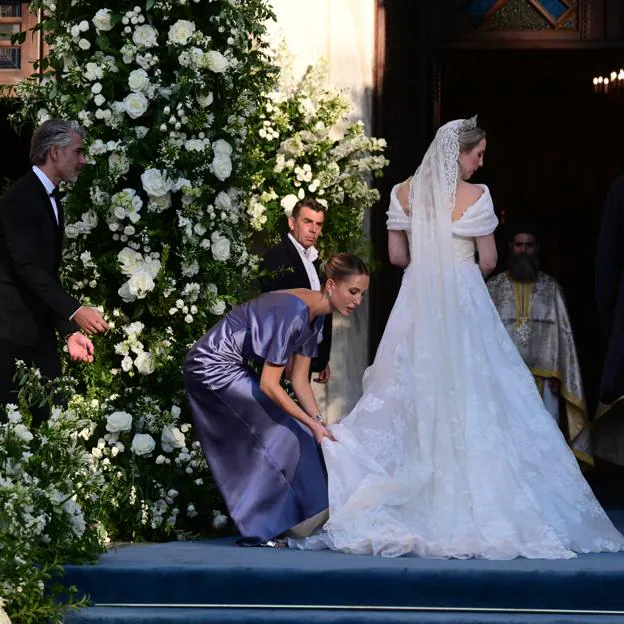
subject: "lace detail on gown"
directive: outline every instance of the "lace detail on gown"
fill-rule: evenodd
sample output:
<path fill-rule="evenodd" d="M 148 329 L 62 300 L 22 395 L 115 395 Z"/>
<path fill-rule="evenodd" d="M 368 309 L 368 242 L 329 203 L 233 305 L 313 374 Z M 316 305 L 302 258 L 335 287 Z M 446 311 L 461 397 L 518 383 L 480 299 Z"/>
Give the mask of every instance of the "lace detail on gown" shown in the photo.
<path fill-rule="evenodd" d="M 497 223 L 488 189 L 452 226 L 454 266 L 459 315 L 451 320 L 457 327 L 454 369 L 444 362 L 445 353 L 435 349 L 435 339 L 416 350 L 407 338 L 425 330 L 414 315 L 414 297 L 423 278 L 409 265 L 374 361 L 363 377 L 364 394 L 351 413 L 340 423 L 330 427 L 338 442 L 322 442 L 329 476 L 330 518 L 320 533 L 304 540 L 291 540 L 289 545 L 301 548 L 330 548 L 352 553 L 397 556 L 412 553 L 425 557 L 509 559 L 519 556 L 531 558 L 569 558 L 580 552 L 616 551 L 624 549 L 624 538 L 614 527 L 592 493 L 558 427 L 544 407 L 532 377 L 501 322 L 474 259 L 474 237 L 492 233 Z M 388 213 L 388 228 L 409 231 L 411 221 L 396 202 L 404 220 L 392 204 Z M 439 406 L 439 384 L 448 382 L 453 370 L 462 372 L 449 386 L 455 411 Z"/>

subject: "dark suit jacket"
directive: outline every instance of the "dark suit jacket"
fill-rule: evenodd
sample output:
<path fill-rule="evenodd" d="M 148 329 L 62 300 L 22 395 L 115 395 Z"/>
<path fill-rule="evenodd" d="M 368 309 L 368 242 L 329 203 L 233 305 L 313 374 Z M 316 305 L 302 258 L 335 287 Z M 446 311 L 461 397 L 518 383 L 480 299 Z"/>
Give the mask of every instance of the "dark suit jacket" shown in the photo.
<path fill-rule="evenodd" d="M 69 318 L 79 307 L 80 303 L 62 288 L 58 275 L 62 253 L 64 218 L 62 207 L 58 201 L 59 225 L 55 218 L 52 203 L 43 185 L 31 169 L 0 197 L 0 339 L 24 345 L 33 344 L 41 330 L 53 332 L 54 327 L 64 334 L 68 334 L 79 329 Z"/>
<path fill-rule="evenodd" d="M 260 269 L 270 272 L 274 275 L 261 277 L 261 289 L 263 293 L 272 291 L 299 288 L 310 288 L 310 282 L 304 265 L 299 253 L 288 236 L 286 235 L 279 244 L 269 249 L 262 258 Z M 326 315 L 323 329 L 323 340 L 318 346 L 318 356 L 312 360 L 311 370 L 315 372 L 321 371 L 327 366 L 330 357 L 332 325 L 332 315 Z M 317 260 L 314 264 L 318 272 L 321 260 Z"/>

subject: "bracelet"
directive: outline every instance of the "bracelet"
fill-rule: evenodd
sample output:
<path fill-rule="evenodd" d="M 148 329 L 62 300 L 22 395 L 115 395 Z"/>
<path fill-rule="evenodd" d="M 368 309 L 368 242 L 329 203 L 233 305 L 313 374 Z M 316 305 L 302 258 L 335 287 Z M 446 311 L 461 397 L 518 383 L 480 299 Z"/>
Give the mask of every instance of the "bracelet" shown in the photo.
<path fill-rule="evenodd" d="M 313 418 L 318 422 L 322 424 L 325 424 L 325 420 L 323 416 L 319 413 L 317 413 Z"/>

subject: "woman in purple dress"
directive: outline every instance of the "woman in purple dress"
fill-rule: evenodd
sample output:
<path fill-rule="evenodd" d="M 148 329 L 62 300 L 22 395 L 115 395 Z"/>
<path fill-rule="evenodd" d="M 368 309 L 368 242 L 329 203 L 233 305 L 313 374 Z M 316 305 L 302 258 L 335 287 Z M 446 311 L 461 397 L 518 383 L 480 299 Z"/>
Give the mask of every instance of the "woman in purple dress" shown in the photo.
<path fill-rule="evenodd" d="M 309 380 L 310 359 L 316 355 L 319 336 L 325 315 L 335 312 L 347 317 L 359 304 L 368 286 L 369 270 L 360 258 L 351 254 L 334 254 L 326 263 L 321 291 L 294 289 L 267 293 L 238 306 L 195 343 L 187 355 L 184 366 L 185 384 L 195 426 L 214 479 L 241 534 L 241 545 L 260 545 L 322 514 L 328 507 L 326 473 L 319 445 L 323 438 L 332 438 L 319 411 Z M 298 403 L 291 399 L 279 383 L 288 362 L 292 362 L 290 378 Z M 264 362 L 259 378 L 247 365 L 254 360 Z"/>

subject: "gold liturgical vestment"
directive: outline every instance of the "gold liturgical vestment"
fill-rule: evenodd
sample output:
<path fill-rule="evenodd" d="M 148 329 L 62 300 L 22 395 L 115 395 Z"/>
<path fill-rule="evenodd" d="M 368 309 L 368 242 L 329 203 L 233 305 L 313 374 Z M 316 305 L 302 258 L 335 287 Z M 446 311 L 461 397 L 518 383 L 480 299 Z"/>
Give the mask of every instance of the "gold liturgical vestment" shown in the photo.
<path fill-rule="evenodd" d="M 535 282 L 517 282 L 511 279 L 508 273 L 501 273 L 488 281 L 488 289 L 503 323 L 526 364 L 531 371 L 542 394 L 545 380 L 554 378 L 559 381 L 561 395 L 565 402 L 565 412 L 562 419 L 564 432 L 576 456 L 586 463 L 593 463 L 590 446 L 589 427 L 580 371 L 571 325 L 561 289 L 556 280 L 540 271 Z"/>

